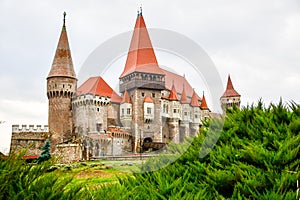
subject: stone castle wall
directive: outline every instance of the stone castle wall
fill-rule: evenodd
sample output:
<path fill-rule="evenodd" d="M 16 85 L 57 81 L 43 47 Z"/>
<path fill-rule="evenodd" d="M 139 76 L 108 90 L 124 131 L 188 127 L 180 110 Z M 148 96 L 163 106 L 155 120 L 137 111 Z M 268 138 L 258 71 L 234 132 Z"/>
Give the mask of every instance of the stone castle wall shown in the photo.
<path fill-rule="evenodd" d="M 18 125 L 13 125 L 12 128 L 12 133 L 10 150 L 10 154 L 18 153 L 19 152 L 23 150 L 27 150 L 25 156 L 39 156 L 42 151 L 41 149 L 45 143 L 46 139 L 49 137 L 48 126 L 36 125 L 38 126 L 30 125 L 29 126 L 25 125 L 20 126 Z"/>

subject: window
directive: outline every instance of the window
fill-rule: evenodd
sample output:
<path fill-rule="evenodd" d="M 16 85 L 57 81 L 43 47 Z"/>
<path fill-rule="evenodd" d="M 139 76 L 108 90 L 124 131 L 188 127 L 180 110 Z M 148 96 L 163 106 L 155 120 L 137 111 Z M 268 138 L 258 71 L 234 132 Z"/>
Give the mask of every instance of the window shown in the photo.
<path fill-rule="evenodd" d="M 187 112 L 184 112 L 184 115 L 187 116 Z"/>
<path fill-rule="evenodd" d="M 152 97 L 155 98 L 155 93 L 152 93 Z"/>
<path fill-rule="evenodd" d="M 101 131 L 102 127 L 102 124 L 101 123 L 97 123 L 96 126 L 96 128 L 98 132 Z"/>
<path fill-rule="evenodd" d="M 124 108 L 122 108 L 122 112 L 121 112 L 123 116 L 124 114 Z"/>
<path fill-rule="evenodd" d="M 143 92 L 141 94 L 143 98 L 145 95 L 145 93 Z"/>
<path fill-rule="evenodd" d="M 130 115 L 131 113 L 131 112 L 130 108 L 127 108 L 127 115 Z"/>
<path fill-rule="evenodd" d="M 98 113 L 100 110 L 98 107 L 97 109 Z"/>
<path fill-rule="evenodd" d="M 149 107 L 147 107 L 147 114 L 151 114 L 151 108 Z"/>
<path fill-rule="evenodd" d="M 195 114 L 195 118 L 198 118 L 198 116 L 199 115 Z"/>
<path fill-rule="evenodd" d="M 173 112 L 176 113 L 178 111 L 175 109 L 173 109 Z"/>

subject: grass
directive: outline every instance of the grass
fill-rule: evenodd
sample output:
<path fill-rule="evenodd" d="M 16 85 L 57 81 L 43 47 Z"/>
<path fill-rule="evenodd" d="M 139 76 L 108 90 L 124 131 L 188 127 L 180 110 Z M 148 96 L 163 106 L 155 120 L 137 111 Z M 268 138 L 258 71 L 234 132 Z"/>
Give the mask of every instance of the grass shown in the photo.
<path fill-rule="evenodd" d="M 53 172 L 57 176 L 61 177 L 70 176 L 74 177 L 72 181 L 68 187 L 72 187 L 81 184 L 83 184 L 91 188 L 96 188 L 100 187 L 104 184 L 107 184 L 117 182 L 118 178 L 122 178 L 128 175 L 133 174 L 133 172 L 137 170 L 142 161 L 110 161 L 106 160 L 104 161 L 90 161 L 79 163 L 72 164 L 68 165 L 57 165 L 59 168 Z"/>

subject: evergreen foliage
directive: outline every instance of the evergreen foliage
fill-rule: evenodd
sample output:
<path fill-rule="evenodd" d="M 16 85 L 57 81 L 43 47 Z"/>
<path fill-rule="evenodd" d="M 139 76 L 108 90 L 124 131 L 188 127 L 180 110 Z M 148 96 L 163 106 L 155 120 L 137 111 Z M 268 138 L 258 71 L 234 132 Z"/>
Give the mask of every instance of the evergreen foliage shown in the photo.
<path fill-rule="evenodd" d="M 83 193 L 83 185 L 79 184 L 71 187 L 70 184 L 73 178 L 70 176 L 58 176 L 53 172 L 47 172 L 53 163 L 46 161 L 38 165 L 34 164 L 29 164 L 21 157 L 26 153 L 24 152 L 16 156 L 17 155 L 13 155 L 7 158 L 0 160 L 0 178 L 1 182 L 0 187 L 0 199 L 51 199 L 55 200 L 60 199 L 82 199 Z"/>
<path fill-rule="evenodd" d="M 40 163 L 44 161 L 49 160 L 51 158 L 50 151 L 50 141 L 48 140 L 47 139 L 43 147 L 42 148 L 43 151 L 42 152 L 40 156 L 38 157 L 37 162 Z"/>
<path fill-rule="evenodd" d="M 195 138 L 192 144 L 189 148 L 181 157 L 171 164 L 157 171 L 134 175 L 125 179 L 120 179 L 118 184 L 104 186 L 95 191 L 94 198 L 97 199 L 298 199 L 296 192 L 297 188 L 296 183 L 300 176 L 299 168 L 300 160 L 299 148 L 300 140 L 300 107 L 292 102 L 289 107 L 284 106 L 282 102 L 277 105 L 272 105 L 265 109 L 260 100 L 257 106 L 248 106 L 240 110 L 236 108 L 227 110 L 223 130 L 217 143 L 207 156 L 203 158 L 199 158 L 199 151 L 209 127 L 207 122 L 200 135 Z M 150 169 L 155 167 L 157 163 L 166 161 L 168 156 L 161 156 L 159 160 L 146 162 L 146 167 Z M 214 123 L 214 126 L 218 126 L 218 120 L 214 119 L 210 123 Z M 172 145 L 173 149 L 181 146 Z"/>
<path fill-rule="evenodd" d="M 219 139 L 214 147 L 204 159 L 199 156 L 200 148 L 204 148 L 203 142 L 208 131 L 214 129 L 222 124 L 219 120 L 213 119 L 209 122 L 205 122 L 200 135 L 193 140 L 187 151 L 183 152 L 190 142 L 178 145 L 172 144 L 168 146 L 170 152 L 182 155 L 175 162 L 173 156 L 163 155 L 157 158 L 148 160 L 142 168 L 150 171 L 163 163 L 171 163 L 167 166 L 157 171 L 136 174 L 123 178 L 119 178 L 117 183 L 106 184 L 96 188 L 83 187 L 84 184 L 70 185 L 72 177 L 59 175 L 55 172 L 46 172 L 54 164 L 47 160 L 38 165 L 28 164 L 21 159 L 24 153 L 16 157 L 14 156 L 0 160 L 0 199 L 266 199 L 300 199 L 297 195 L 297 182 L 300 178 L 300 155 L 299 151 L 300 135 L 300 106 L 292 102 L 288 107 L 281 102 L 277 105 L 272 105 L 266 108 L 259 102 L 257 106 L 248 106 L 240 110 L 236 108 L 227 110 L 223 128 Z"/>

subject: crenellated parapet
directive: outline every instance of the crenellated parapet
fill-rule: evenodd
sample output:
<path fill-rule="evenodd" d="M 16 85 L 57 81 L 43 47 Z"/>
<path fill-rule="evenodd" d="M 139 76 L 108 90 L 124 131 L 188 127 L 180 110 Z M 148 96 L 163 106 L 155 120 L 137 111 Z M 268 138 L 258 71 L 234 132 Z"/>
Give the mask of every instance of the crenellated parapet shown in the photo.
<path fill-rule="evenodd" d="M 49 132 L 48 125 L 12 125 L 12 133 L 10 149 L 10 153 L 16 153 L 26 149 L 26 156 L 36 156 L 40 155 L 42 147 L 49 136 Z"/>
<path fill-rule="evenodd" d="M 111 101 L 110 97 L 99 96 L 97 95 L 87 94 L 85 95 L 81 95 L 74 98 L 73 99 L 72 103 L 73 107 L 77 107 L 89 105 L 100 106 L 104 106 L 109 105 Z"/>
<path fill-rule="evenodd" d="M 22 133 L 28 132 L 26 133 L 33 132 L 49 132 L 48 125 L 12 125 L 12 133 L 19 133 L 24 132 Z"/>

